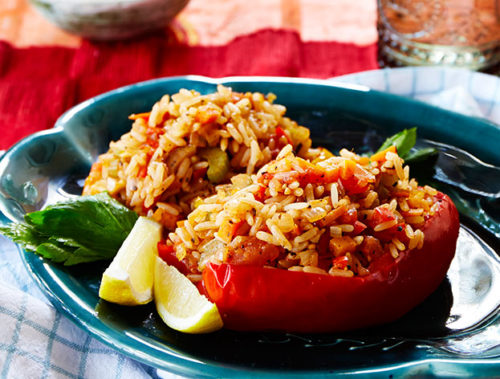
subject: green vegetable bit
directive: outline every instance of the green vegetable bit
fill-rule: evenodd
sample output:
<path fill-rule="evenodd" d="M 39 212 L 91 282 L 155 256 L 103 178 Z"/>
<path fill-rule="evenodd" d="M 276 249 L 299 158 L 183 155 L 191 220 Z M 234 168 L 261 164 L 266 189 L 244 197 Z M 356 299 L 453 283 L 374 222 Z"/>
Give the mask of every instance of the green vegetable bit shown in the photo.
<path fill-rule="evenodd" d="M 416 128 L 406 129 L 386 139 L 377 152 L 383 151 L 393 145 L 395 146 L 397 150 L 400 157 L 404 158 L 411 149 L 415 144 L 417 135 Z"/>
<path fill-rule="evenodd" d="M 428 160 L 432 157 L 436 157 L 438 155 L 438 151 L 434 148 L 423 148 L 419 149 L 416 149 L 409 152 L 404 161 L 408 163 L 412 163 L 423 162 Z"/>
<path fill-rule="evenodd" d="M 424 148 L 418 149 L 414 147 L 417 137 L 417 128 L 416 127 L 409 129 L 404 129 L 403 131 L 399 132 L 388 138 L 385 141 L 377 151 L 378 152 L 382 151 L 388 148 L 393 144 L 396 148 L 399 156 L 405 160 L 405 162 L 409 164 L 424 161 L 436 157 L 438 153 L 436 149 L 432 148 Z"/>
<path fill-rule="evenodd" d="M 223 181 L 229 171 L 230 167 L 229 157 L 228 157 L 227 153 L 223 151 L 219 148 L 214 147 L 212 148 L 205 148 L 200 151 L 200 156 L 208 161 L 208 165 L 207 176 L 208 180 L 212 183 L 217 184 Z"/>
<path fill-rule="evenodd" d="M 302 126 L 294 125 L 290 125 L 284 126 L 285 130 L 287 130 L 290 135 L 290 137 L 295 147 L 302 141 L 306 141 L 310 136 L 310 130 L 307 128 Z"/>
<path fill-rule="evenodd" d="M 85 196 L 65 201 L 49 206 L 42 210 L 26 214 L 23 222 L 10 224 L 4 227 L 0 227 L 0 232 L 22 246 L 28 251 L 33 252 L 53 261 L 63 263 L 68 266 L 80 263 L 112 259 L 129 233 L 137 219 L 137 214 L 110 197 L 106 192 L 92 196 Z"/>

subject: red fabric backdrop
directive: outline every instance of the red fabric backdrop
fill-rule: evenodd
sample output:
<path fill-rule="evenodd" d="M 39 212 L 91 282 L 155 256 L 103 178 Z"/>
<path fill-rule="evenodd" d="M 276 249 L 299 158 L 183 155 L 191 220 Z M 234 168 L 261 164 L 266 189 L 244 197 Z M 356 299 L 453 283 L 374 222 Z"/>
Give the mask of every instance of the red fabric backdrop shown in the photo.
<path fill-rule="evenodd" d="M 52 127 L 58 117 L 73 105 L 95 95 L 126 84 L 158 77 L 193 74 L 217 77 L 236 75 L 255 75 L 324 78 L 377 68 L 376 55 L 376 45 L 360 46 L 335 42 L 302 42 L 297 32 L 278 30 L 263 30 L 246 36 L 239 37 L 226 45 L 209 47 L 172 44 L 164 35 L 151 35 L 127 42 L 111 43 L 94 43 L 85 41 L 80 48 L 46 47 L 16 48 L 4 42 L 0 42 L 0 124 L 1 136 L 0 149 L 8 148 L 19 139 L 36 131 Z"/>

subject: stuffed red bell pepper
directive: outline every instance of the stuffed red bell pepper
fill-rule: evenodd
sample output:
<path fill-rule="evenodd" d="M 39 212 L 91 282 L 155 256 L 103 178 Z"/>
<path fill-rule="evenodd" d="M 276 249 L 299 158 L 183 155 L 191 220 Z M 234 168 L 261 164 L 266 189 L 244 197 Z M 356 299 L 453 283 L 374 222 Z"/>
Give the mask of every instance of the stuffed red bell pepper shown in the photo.
<path fill-rule="evenodd" d="M 230 184 L 219 186 L 216 195 L 196 202 L 196 207 L 169 237 L 165 244 L 170 260 L 174 254 L 183 270 L 193 279 L 202 274 L 202 287 L 208 297 L 216 303 L 227 328 L 238 330 L 279 330 L 299 332 L 323 332 L 344 331 L 389 322 L 397 319 L 421 302 L 436 289 L 445 276 L 454 255 L 459 227 L 458 214 L 451 200 L 445 195 L 428 186 L 422 187 L 409 177 L 409 170 L 392 146 L 370 157 L 363 157 L 342 149 L 339 156 L 322 155 L 317 161 L 309 162 L 294 156 L 290 145 L 281 151 L 276 160 L 263 167 L 256 176 L 240 175 L 233 177 Z"/>

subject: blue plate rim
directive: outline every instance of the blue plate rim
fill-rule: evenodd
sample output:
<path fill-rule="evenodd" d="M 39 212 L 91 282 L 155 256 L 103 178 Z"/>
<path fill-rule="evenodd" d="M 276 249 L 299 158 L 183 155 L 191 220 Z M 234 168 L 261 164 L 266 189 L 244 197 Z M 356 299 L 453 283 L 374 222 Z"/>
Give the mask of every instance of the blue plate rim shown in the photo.
<path fill-rule="evenodd" d="M 169 355 L 169 360 L 153 357 L 149 354 L 143 354 L 137 349 L 119 344 L 116 339 L 112 338 L 107 334 L 80 319 L 69 309 L 64 307 L 64 303 L 38 274 L 32 270 L 32 265 L 27 261 L 34 255 L 17 247 L 24 265 L 37 284 L 44 292 L 56 309 L 64 314 L 78 327 L 88 331 L 95 338 L 128 357 L 148 365 L 180 375 L 212 378 L 213 377 L 247 377 L 270 378 L 284 377 L 305 378 L 316 378 L 328 376 L 336 376 L 347 375 L 361 377 L 370 376 L 370 378 L 385 378 L 389 375 L 397 376 L 406 374 L 411 370 L 420 368 L 427 372 L 426 368 L 432 367 L 432 374 L 448 372 L 458 365 L 467 366 L 474 366 L 474 371 L 478 376 L 483 372 L 488 375 L 490 367 L 500 366 L 500 358 L 482 359 L 450 358 L 437 358 L 419 359 L 405 363 L 393 364 L 354 370 L 305 370 L 281 371 L 270 369 L 257 369 L 232 365 L 221 365 L 216 362 L 211 362 L 189 359 L 178 354 Z M 195 367 L 186 367 L 186 361 Z M 37 256 L 33 258 L 42 260 Z"/>
<path fill-rule="evenodd" d="M 386 378 L 390 375 L 397 377 L 416 369 L 421 369 L 428 373 L 428 368 L 432 367 L 432 374 L 451 372 L 458 366 L 474 366 L 474 373 L 479 377 L 481 373 L 488 374 L 491 367 L 500 367 L 500 358 L 478 359 L 456 358 L 437 358 L 417 359 L 410 362 L 376 366 L 372 366 L 368 368 L 351 370 L 347 369 L 334 370 L 330 369 L 281 371 L 274 369 L 267 369 L 244 367 L 234 365 L 220 364 L 214 361 L 209 362 L 195 359 L 188 359 L 180 354 L 172 353 L 167 360 L 149 354 L 128 346 L 121 345 L 116 338 L 112 338 L 101 330 L 93 326 L 91 322 L 79 319 L 73 311 L 65 306 L 61 298 L 55 294 L 49 285 L 33 268 L 28 260 L 32 259 L 43 260 L 39 257 L 35 256 L 16 245 L 20 256 L 26 268 L 34 280 L 57 310 L 61 312 L 80 328 L 87 331 L 94 337 L 116 351 L 144 364 L 179 375 L 184 375 L 188 377 L 202 377 L 211 378 L 215 377 L 276 378 L 286 377 L 303 378 L 315 378 L 347 375 L 359 377 Z M 109 329 L 114 333 L 121 334 L 103 323 L 104 327 Z M 186 367 L 187 362 L 192 367 Z M 101 323 L 100 319 L 94 317 Z"/>

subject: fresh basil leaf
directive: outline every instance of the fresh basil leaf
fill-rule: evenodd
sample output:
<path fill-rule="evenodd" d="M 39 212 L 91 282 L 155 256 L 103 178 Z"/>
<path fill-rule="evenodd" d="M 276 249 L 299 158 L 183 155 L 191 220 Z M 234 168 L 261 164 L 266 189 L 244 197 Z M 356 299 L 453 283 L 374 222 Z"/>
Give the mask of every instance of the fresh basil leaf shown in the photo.
<path fill-rule="evenodd" d="M 31 227 L 23 223 L 12 223 L 4 227 L 0 227 L 0 232 L 11 239 L 14 243 L 22 244 L 25 249 L 29 251 L 35 251 L 38 245 L 42 243 L 44 239 L 43 236 L 41 236 Z"/>
<path fill-rule="evenodd" d="M 104 257 L 112 258 L 134 225 L 137 215 L 113 199 L 106 192 L 92 196 L 85 196 L 69 201 L 59 203 L 49 206 L 41 211 L 30 213 L 25 216 L 25 222 L 43 234 L 60 238 L 73 239 L 79 242 L 80 246 L 85 246 L 97 251 Z"/>
<path fill-rule="evenodd" d="M 54 261 L 58 263 L 63 263 L 67 261 L 72 255 L 72 251 L 62 246 L 52 243 L 47 242 L 39 245 L 34 252 L 43 257 Z"/>
<path fill-rule="evenodd" d="M 417 136 L 417 127 L 409 129 L 406 129 L 386 139 L 385 141 L 377 151 L 378 152 L 382 151 L 393 145 L 396 147 L 398 154 L 401 158 L 405 159 L 407 155 L 415 144 Z"/>
<path fill-rule="evenodd" d="M 30 213 L 25 215 L 23 223 L 13 223 L 0 229 L 0 232 L 6 235 L 29 251 L 34 252 L 46 258 L 69 265 L 100 260 L 112 259 L 129 233 L 138 217 L 136 213 L 130 210 L 112 198 L 106 192 L 92 196 L 85 196 L 58 203 L 47 207 L 43 210 Z"/>

